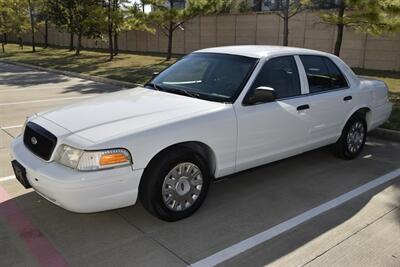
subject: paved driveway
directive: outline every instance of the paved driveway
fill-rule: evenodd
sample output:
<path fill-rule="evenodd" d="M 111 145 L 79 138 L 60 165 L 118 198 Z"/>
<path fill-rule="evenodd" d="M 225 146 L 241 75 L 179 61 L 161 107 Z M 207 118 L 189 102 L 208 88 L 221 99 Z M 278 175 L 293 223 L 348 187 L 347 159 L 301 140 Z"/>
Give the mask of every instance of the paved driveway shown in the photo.
<path fill-rule="evenodd" d="M 77 214 L 66 211 L 48 202 L 32 191 L 23 189 L 14 178 L 9 162 L 9 143 L 20 131 L 26 116 L 40 110 L 51 108 L 121 89 L 109 85 L 28 69 L 0 63 L 0 266 L 161 266 L 210 265 L 219 264 L 229 266 L 336 266 L 400 266 L 400 177 L 400 144 L 370 138 L 364 151 L 357 160 L 345 161 L 335 158 L 324 148 L 234 175 L 213 184 L 202 208 L 193 217 L 174 223 L 167 223 L 150 216 L 139 203 L 132 207 L 92 214 Z"/>

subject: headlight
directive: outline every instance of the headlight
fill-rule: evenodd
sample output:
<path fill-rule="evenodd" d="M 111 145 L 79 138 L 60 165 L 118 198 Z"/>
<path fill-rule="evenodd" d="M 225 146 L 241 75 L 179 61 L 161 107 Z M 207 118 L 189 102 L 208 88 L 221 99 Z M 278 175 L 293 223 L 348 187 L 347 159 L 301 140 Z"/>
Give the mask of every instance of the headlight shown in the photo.
<path fill-rule="evenodd" d="M 83 153 L 83 150 L 78 149 L 65 145 L 61 145 L 59 149 L 58 148 L 58 153 L 55 158 L 55 161 L 61 164 L 75 169 L 78 167 L 79 161 Z"/>
<path fill-rule="evenodd" d="M 123 149 L 108 149 L 110 150 L 92 151 L 84 151 L 79 161 L 77 170 L 94 170 L 110 168 L 131 165 L 131 158 L 130 154 L 127 150 Z"/>
<path fill-rule="evenodd" d="M 63 165 L 82 171 L 86 171 L 104 169 L 123 166 L 129 165 L 132 163 L 130 153 L 125 149 L 120 148 L 95 151 L 88 151 L 77 149 L 67 145 L 61 145 L 55 158 L 55 161 Z"/>

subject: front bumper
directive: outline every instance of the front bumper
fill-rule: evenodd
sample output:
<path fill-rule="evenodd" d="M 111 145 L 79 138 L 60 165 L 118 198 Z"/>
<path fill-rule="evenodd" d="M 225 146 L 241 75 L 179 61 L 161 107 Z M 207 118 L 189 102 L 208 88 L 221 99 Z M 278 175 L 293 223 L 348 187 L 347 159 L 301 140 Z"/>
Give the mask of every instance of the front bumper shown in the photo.
<path fill-rule="evenodd" d="M 35 191 L 51 202 L 70 211 L 83 213 L 103 211 L 133 205 L 137 201 L 139 183 L 144 169 L 132 170 L 131 166 L 105 170 L 85 172 L 77 171 L 54 162 L 46 162 L 31 153 L 24 145 L 20 135 L 11 142 L 11 157 L 19 162 L 26 170 L 27 179 Z"/>

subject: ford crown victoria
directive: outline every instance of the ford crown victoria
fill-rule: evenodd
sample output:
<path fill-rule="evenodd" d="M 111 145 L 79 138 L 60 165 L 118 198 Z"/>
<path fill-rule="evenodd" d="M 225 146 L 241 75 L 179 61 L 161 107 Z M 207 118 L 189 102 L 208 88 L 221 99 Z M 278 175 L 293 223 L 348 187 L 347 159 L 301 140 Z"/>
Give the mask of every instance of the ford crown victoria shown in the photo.
<path fill-rule="evenodd" d="M 172 221 L 184 218 L 194 213 L 204 201 L 211 181 L 227 175 L 285 158 L 324 146 L 331 145 L 334 154 L 344 159 L 353 159 L 360 153 L 365 143 L 367 132 L 381 125 L 389 117 L 392 107 L 388 99 L 388 89 L 384 82 L 359 77 L 339 58 L 330 54 L 306 49 L 268 46 L 231 46 L 205 49 L 189 54 L 156 76 L 144 86 L 105 95 L 34 115 L 28 118 L 22 134 L 11 143 L 12 163 L 17 179 L 27 188 L 31 187 L 46 199 L 70 211 L 87 213 L 113 209 L 131 205 L 140 199 L 146 209 L 163 220 Z"/>

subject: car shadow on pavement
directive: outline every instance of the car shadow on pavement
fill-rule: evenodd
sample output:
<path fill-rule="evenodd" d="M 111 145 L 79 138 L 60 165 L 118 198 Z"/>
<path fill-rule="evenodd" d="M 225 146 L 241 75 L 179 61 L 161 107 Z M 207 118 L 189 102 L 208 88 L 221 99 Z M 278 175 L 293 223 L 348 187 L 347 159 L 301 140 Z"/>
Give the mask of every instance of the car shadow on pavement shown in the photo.
<path fill-rule="evenodd" d="M 22 195 L 11 200 L 16 202 L 21 210 L 66 259 L 72 265 L 99 265 L 112 264 L 118 266 L 130 266 L 139 265 L 145 259 L 148 266 L 163 266 L 176 265 L 176 261 L 170 259 L 171 257 L 184 264 L 193 263 L 315 207 L 368 182 L 397 168 L 400 159 L 396 156 L 400 149 L 396 143 L 373 141 L 366 146 L 363 154 L 358 159 L 351 161 L 344 161 L 333 157 L 326 148 L 313 151 L 294 157 L 236 174 L 214 183 L 204 204 L 198 212 L 187 219 L 172 223 L 163 222 L 147 213 L 139 203 L 133 206 L 116 210 L 91 214 L 78 214 L 66 211 L 50 203 L 33 192 Z M 228 266 L 233 265 L 261 266 L 272 262 L 289 253 L 347 221 L 362 210 L 369 202 L 371 198 L 390 184 L 385 184 L 306 223 L 224 263 Z M 138 256 L 138 251 L 153 250 L 161 252 L 151 257 L 143 258 L 146 253 Z M 396 198 L 395 203 L 387 203 L 396 206 L 400 206 L 400 198 Z"/>
<path fill-rule="evenodd" d="M 355 199 L 306 222 L 295 228 L 231 259 L 219 266 L 265 266 L 269 264 L 273 266 L 304 266 L 323 255 L 332 249 L 349 239 L 354 235 L 375 223 L 385 216 L 397 217 L 400 215 L 399 208 L 400 202 L 387 203 L 388 207 L 383 210 L 371 212 L 371 207 L 365 212 L 366 206 L 372 206 L 371 201 L 379 194 L 387 194 L 385 188 L 389 185 L 384 185 L 370 191 Z M 360 255 L 364 255 L 364 259 L 359 261 L 367 262 L 365 253 L 371 248 L 360 245 L 352 248 L 354 254 Z M 340 262 L 340 258 L 331 258 L 332 262 Z M 311 266 L 330 266 L 326 264 L 321 265 L 315 264 L 311 264 Z M 356 266 L 354 265 L 349 265 L 333 264 L 336 266 Z M 392 220 L 395 224 L 399 225 L 399 221 Z M 382 237 L 385 239 L 390 239 L 390 237 Z M 371 266 L 380 266 L 374 264 Z M 400 190 L 396 190 L 398 194 Z"/>

